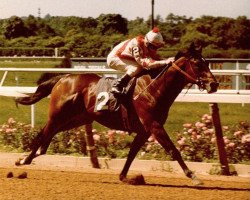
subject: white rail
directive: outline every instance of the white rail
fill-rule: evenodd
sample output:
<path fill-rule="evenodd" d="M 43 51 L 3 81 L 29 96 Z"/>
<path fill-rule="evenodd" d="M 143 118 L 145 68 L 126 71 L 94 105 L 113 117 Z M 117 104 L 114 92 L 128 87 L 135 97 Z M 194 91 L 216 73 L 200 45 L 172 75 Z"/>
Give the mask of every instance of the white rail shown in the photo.
<path fill-rule="evenodd" d="M 108 74 L 115 74 L 119 73 L 118 71 L 111 69 L 93 69 L 75 68 L 0 68 L 0 71 L 9 72 L 41 72 L 46 73 L 44 72 L 53 73 L 89 73 Z M 243 75 L 250 76 L 250 70 L 211 70 L 214 75 Z"/>
<path fill-rule="evenodd" d="M 111 69 L 85 69 L 81 68 L 77 69 L 73 68 L 68 69 L 62 68 L 0 68 L 0 72 L 1 71 L 5 72 L 0 83 L 0 95 L 5 96 L 22 96 L 26 93 L 33 93 L 37 87 L 2 86 L 5 80 L 8 72 L 34 72 L 63 73 L 73 73 L 77 74 L 82 73 L 92 73 L 113 75 L 119 73 L 115 70 Z M 218 90 L 218 92 L 214 94 L 208 94 L 205 92 L 201 92 L 197 89 L 183 90 L 176 100 L 176 101 L 193 102 L 206 102 L 229 103 L 250 103 L 250 90 L 241 90 L 237 87 L 233 90 Z M 222 75 L 243 76 L 250 76 L 250 70 L 211 70 L 213 74 L 218 76 Z"/>
<path fill-rule="evenodd" d="M 117 74 L 117 71 L 110 69 L 81 69 L 83 68 L 76 69 L 72 68 L 68 69 L 62 68 L 63 69 L 55 68 L 0 68 L 0 71 L 4 72 L 3 76 L 0 83 L 0 96 L 17 97 L 24 96 L 29 93 L 34 93 L 37 87 L 12 86 L 2 86 L 7 76 L 8 72 L 40 72 L 45 73 L 43 72 L 56 73 L 73 73 L 77 74 L 82 73 L 90 73 L 105 74 L 112 75 Z M 177 97 L 176 102 L 197 102 L 220 103 L 240 103 L 244 104 L 246 103 L 250 103 L 250 90 L 240 90 L 237 86 L 235 90 L 219 90 L 213 94 L 208 94 L 204 91 L 202 92 L 197 89 L 192 89 L 188 90 L 184 89 L 181 94 Z M 211 70 L 214 75 L 222 75 L 243 76 L 250 76 L 250 70 Z M 33 128 L 35 124 L 35 106 L 31 104 L 31 124 Z"/>

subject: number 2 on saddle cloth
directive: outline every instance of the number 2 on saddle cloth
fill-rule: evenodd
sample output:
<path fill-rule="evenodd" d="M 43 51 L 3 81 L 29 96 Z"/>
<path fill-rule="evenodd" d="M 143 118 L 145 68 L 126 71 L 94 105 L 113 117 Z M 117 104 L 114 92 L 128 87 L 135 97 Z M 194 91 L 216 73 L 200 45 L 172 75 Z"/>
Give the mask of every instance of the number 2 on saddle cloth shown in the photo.
<path fill-rule="evenodd" d="M 123 96 L 117 98 L 111 91 L 111 89 L 116 80 L 114 78 L 108 77 L 102 77 L 97 84 L 96 98 L 95 107 L 95 112 L 104 111 L 114 112 L 119 110 L 122 105 L 125 107 L 127 106 L 125 105 L 128 99 L 133 97 L 129 95 L 130 93 L 134 88 L 136 82 L 136 78 L 133 78 L 128 85 L 125 90 L 125 92 Z"/>

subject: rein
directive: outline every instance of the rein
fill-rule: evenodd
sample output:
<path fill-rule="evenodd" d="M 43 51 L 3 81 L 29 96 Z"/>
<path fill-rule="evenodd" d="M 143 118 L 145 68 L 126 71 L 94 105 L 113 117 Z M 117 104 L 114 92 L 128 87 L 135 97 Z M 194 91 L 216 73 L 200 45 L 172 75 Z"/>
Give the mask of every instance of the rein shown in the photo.
<path fill-rule="evenodd" d="M 163 69 L 157 76 L 154 80 L 150 82 L 144 90 L 143 90 L 137 95 L 132 99 L 137 100 L 141 94 L 147 90 L 149 86 L 153 84 L 166 70 L 168 68 L 169 68 L 168 64 L 167 66 L 163 68 Z"/>
<path fill-rule="evenodd" d="M 179 66 L 175 64 L 175 63 L 174 61 L 170 67 L 168 65 L 165 67 L 163 69 L 152 82 L 149 83 L 145 89 L 141 91 L 138 95 L 137 95 L 132 99 L 137 100 L 140 96 L 140 95 L 146 91 L 150 85 L 152 85 L 165 71 L 167 69 L 171 67 L 172 67 L 181 73 L 185 76 L 187 77 L 195 83 L 198 84 L 201 82 L 199 80 L 194 78 L 186 72 L 179 67 Z M 181 60 L 184 58 L 180 58 L 175 62 L 179 63 L 177 62 Z M 189 64 L 190 66 L 190 63 Z M 192 70 L 192 67 L 191 68 Z"/>
<path fill-rule="evenodd" d="M 184 71 L 178 66 L 173 62 L 171 67 L 172 67 L 187 77 L 191 80 L 195 82 L 196 83 L 200 82 L 198 80 L 194 78 L 190 75 Z"/>

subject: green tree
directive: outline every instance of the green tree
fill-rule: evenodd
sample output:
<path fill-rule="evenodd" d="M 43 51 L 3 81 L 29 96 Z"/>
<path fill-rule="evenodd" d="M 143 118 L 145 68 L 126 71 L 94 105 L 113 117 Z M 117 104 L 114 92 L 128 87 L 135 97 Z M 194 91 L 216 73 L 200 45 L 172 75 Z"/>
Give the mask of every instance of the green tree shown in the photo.
<path fill-rule="evenodd" d="M 24 22 L 27 29 L 27 36 L 33 36 L 37 35 L 38 29 L 38 22 L 36 18 L 32 15 L 29 15 L 28 17 Z"/>
<path fill-rule="evenodd" d="M 242 17 L 238 17 L 230 27 L 228 30 L 227 35 L 228 42 L 227 43 L 229 47 L 239 48 L 246 49 L 250 49 L 250 20 L 243 16 Z"/>
<path fill-rule="evenodd" d="M 46 47 L 50 47 L 54 48 L 58 47 L 62 47 L 66 44 L 65 43 L 63 38 L 59 36 L 54 36 L 56 37 L 51 37 L 47 42 Z"/>
<path fill-rule="evenodd" d="M 187 46 L 194 41 L 198 41 L 202 43 L 203 46 L 207 46 L 213 42 L 214 40 L 215 39 L 204 32 L 202 32 L 201 33 L 199 24 L 191 23 L 188 25 L 187 25 L 185 34 L 182 36 L 180 41 L 182 46 Z"/>
<path fill-rule="evenodd" d="M 106 14 L 102 14 L 97 18 L 98 22 L 97 28 L 102 35 L 110 35 L 118 33 L 122 34 L 126 34 L 128 33 L 127 24 L 127 19 L 123 18 L 120 14 L 110 14 L 104 15 Z"/>
<path fill-rule="evenodd" d="M 167 44 L 167 46 L 172 46 L 180 43 L 180 41 L 182 37 L 186 32 L 186 27 L 192 22 L 192 18 L 188 18 L 185 16 L 181 16 L 175 15 L 172 13 L 171 13 L 165 18 L 165 22 L 160 23 L 159 26 L 160 29 L 162 33 L 164 39 Z"/>
<path fill-rule="evenodd" d="M 147 33 L 149 29 L 147 23 L 143 20 L 145 19 L 141 18 L 138 17 L 134 20 L 128 21 L 128 28 L 129 32 L 128 33 L 130 37 L 134 37 L 138 35 L 143 35 Z"/>
<path fill-rule="evenodd" d="M 12 16 L 12 17 L 8 19 L 4 25 L 4 31 L 3 33 L 6 38 L 6 39 L 10 39 L 20 37 L 22 36 L 25 37 L 27 36 L 27 29 L 24 24 L 23 20 L 19 17 L 15 16 Z"/>

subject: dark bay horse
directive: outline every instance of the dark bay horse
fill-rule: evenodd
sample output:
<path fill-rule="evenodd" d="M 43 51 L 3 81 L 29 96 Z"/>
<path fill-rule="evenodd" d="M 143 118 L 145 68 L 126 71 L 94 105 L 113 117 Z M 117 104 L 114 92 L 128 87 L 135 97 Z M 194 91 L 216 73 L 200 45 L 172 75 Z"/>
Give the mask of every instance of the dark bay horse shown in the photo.
<path fill-rule="evenodd" d="M 119 177 L 122 182 L 133 184 L 144 184 L 144 178 L 127 178 L 127 174 L 131 164 L 140 149 L 145 143 L 151 134 L 153 135 L 165 150 L 173 156 L 173 159 L 177 160 L 187 177 L 191 178 L 196 185 L 203 184 L 188 167 L 184 162 L 179 152 L 164 129 L 164 124 L 167 120 L 169 109 L 176 98 L 185 86 L 189 83 L 198 85 L 200 89 L 206 89 L 209 94 L 217 91 L 218 84 L 209 69 L 208 64 L 201 54 L 201 49 L 197 49 L 193 44 L 184 51 L 178 53 L 175 58 L 176 61 L 170 67 L 166 67 L 156 76 L 144 75 L 138 78 L 134 89 L 130 99 L 126 103 L 130 131 L 137 133 L 132 143 L 128 157 Z M 15 99 L 17 103 L 28 105 L 32 104 L 51 94 L 49 106 L 49 115 L 47 123 L 34 140 L 32 152 L 28 156 L 17 161 L 16 165 L 30 164 L 35 157 L 41 154 L 45 154 L 48 147 L 52 139 L 56 133 L 96 121 L 103 125 L 112 129 L 123 130 L 129 131 L 124 123 L 121 110 L 114 112 L 103 111 L 99 112 L 94 112 L 94 107 L 96 100 L 96 92 L 97 84 L 101 77 L 95 74 L 80 74 L 78 75 L 64 75 L 53 78 L 39 85 L 37 91 L 29 96 Z M 37 153 L 40 147 L 40 154 Z"/>

